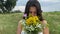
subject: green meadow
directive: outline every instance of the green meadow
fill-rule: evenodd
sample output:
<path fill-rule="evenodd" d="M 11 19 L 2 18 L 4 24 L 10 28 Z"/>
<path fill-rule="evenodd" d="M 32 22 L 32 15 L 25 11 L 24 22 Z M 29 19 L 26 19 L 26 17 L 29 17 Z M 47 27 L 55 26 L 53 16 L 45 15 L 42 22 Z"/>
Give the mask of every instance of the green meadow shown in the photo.
<path fill-rule="evenodd" d="M 22 17 L 23 13 L 13 13 L 9 14 L 0 14 L 0 34 L 16 34 L 18 22 L 21 21 L 19 20 L 23 18 Z M 60 34 L 60 12 L 43 12 L 43 16 L 46 21 L 47 19 L 47 21 L 49 25 L 50 34 Z"/>

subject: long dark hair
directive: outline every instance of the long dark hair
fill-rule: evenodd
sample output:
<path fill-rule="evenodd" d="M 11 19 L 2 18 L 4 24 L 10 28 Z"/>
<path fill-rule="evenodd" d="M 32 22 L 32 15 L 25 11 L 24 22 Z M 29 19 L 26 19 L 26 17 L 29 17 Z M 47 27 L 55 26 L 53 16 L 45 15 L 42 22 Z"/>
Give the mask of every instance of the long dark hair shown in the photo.
<path fill-rule="evenodd" d="M 38 19 L 41 21 L 43 20 L 42 13 L 41 7 L 39 2 L 35 0 L 36 1 L 28 1 L 26 5 L 24 14 L 27 14 L 27 19 L 29 15 L 29 9 L 31 6 L 35 6 L 37 9 L 37 16 L 41 18 Z M 25 19 L 25 17 L 22 18 Z"/>

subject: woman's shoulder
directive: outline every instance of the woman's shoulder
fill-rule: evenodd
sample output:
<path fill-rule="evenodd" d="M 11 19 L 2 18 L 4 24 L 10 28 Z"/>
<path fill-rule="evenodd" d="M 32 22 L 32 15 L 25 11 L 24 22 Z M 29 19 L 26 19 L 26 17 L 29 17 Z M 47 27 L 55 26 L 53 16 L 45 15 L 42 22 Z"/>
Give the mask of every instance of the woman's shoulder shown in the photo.
<path fill-rule="evenodd" d="M 21 26 L 23 20 L 21 18 L 18 23 L 18 26 Z"/>
<path fill-rule="evenodd" d="M 45 27 L 49 27 L 49 25 L 46 20 L 43 20 L 42 23 L 44 26 Z"/>
<path fill-rule="evenodd" d="M 40 21 L 45 24 L 47 24 L 47 21 L 45 20 Z"/>
<path fill-rule="evenodd" d="M 21 19 L 20 18 L 19 23 L 22 23 L 24 20 L 25 19 Z"/>

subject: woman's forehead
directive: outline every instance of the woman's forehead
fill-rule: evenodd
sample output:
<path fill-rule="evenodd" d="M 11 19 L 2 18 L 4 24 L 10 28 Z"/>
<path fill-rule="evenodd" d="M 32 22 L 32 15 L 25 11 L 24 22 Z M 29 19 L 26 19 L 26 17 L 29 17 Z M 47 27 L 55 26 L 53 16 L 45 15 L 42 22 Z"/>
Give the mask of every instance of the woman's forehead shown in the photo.
<path fill-rule="evenodd" d="M 31 8 L 35 8 L 36 10 L 36 7 L 34 6 L 29 7 Z"/>

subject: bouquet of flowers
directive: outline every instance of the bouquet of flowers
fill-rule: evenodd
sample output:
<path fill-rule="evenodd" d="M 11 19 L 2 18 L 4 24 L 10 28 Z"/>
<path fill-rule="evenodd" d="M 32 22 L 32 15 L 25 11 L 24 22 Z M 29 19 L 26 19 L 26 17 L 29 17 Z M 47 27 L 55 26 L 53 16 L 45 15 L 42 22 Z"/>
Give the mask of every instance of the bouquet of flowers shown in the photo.
<path fill-rule="evenodd" d="M 42 25 L 39 19 L 38 20 L 38 16 L 32 16 L 30 15 L 28 19 L 24 20 L 23 20 L 22 24 L 24 29 L 27 33 L 28 34 L 38 34 L 38 32 L 42 31 Z"/>

